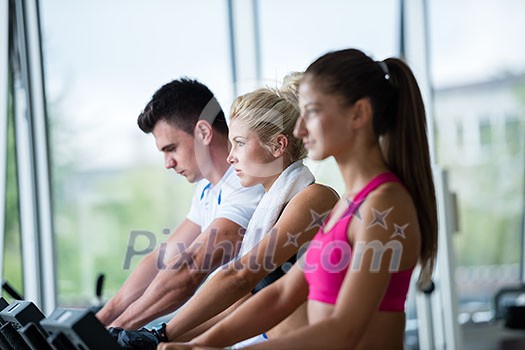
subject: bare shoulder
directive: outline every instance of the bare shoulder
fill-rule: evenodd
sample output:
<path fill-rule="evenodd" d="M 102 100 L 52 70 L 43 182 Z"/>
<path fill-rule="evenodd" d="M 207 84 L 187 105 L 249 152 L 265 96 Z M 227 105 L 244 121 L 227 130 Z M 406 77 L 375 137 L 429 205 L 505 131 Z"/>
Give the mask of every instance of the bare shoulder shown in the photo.
<path fill-rule="evenodd" d="M 405 187 L 398 183 L 389 183 L 382 185 L 372 192 L 368 196 L 359 209 L 359 216 L 360 220 L 353 220 L 349 232 L 349 238 L 354 242 L 360 241 L 365 242 L 371 242 L 376 241 L 386 244 L 396 241 L 402 245 L 404 251 L 402 265 L 413 265 L 419 253 L 420 235 L 420 228 L 417 215 L 417 212 L 412 199 Z"/>
<path fill-rule="evenodd" d="M 292 198 L 291 201 L 287 204 L 282 216 L 288 217 L 291 216 L 296 218 L 299 217 L 303 217 L 310 218 L 314 212 L 323 216 L 332 210 L 339 199 L 337 192 L 330 187 L 322 184 L 314 183 L 301 191 Z"/>
<path fill-rule="evenodd" d="M 406 213 L 415 212 L 415 209 L 412 198 L 409 192 L 402 184 L 395 182 L 391 182 L 383 184 L 369 194 L 366 199 L 363 205 L 367 207 L 374 207 L 375 209 L 388 208 L 392 207 L 397 208 L 396 212 L 400 213 Z"/>
<path fill-rule="evenodd" d="M 304 189 L 295 196 L 290 203 L 297 202 L 305 202 L 309 203 L 317 201 L 320 202 L 325 203 L 333 207 L 338 200 L 339 200 L 339 196 L 336 191 L 332 188 L 328 186 L 318 183 L 314 183 Z"/>

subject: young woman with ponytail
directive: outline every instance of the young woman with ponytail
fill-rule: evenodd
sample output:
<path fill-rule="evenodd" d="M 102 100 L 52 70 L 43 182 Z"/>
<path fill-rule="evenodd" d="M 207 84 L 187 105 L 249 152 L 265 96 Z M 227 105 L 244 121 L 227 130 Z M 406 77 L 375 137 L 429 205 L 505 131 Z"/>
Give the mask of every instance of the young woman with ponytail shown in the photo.
<path fill-rule="evenodd" d="M 319 160 L 334 156 L 344 180 L 346 193 L 312 241 L 303 259 L 284 277 L 249 300 L 221 322 L 188 344 L 163 345 L 159 349 L 177 349 L 225 346 L 260 333 L 276 324 L 306 301 L 308 324 L 280 337 L 245 349 L 402 349 L 405 324 L 404 310 L 407 293 L 414 268 L 420 263 L 419 285 L 424 288 L 430 281 L 437 250 L 437 217 L 435 193 L 430 163 L 424 106 L 417 83 L 409 67 L 400 59 L 390 58 L 378 63 L 359 50 L 347 49 L 326 54 L 311 64 L 306 71 L 299 90 L 299 104 L 302 112 L 293 134 L 302 139 L 310 157 Z"/>

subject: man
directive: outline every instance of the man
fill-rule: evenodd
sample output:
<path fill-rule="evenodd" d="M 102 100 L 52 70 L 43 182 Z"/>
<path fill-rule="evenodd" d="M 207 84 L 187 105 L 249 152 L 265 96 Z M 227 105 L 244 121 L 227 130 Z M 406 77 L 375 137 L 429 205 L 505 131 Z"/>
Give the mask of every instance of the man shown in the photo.
<path fill-rule="evenodd" d="M 233 170 L 226 160 L 229 151 L 228 128 L 223 111 L 211 91 L 198 81 L 183 78 L 164 85 L 157 91 L 138 118 L 138 124 L 142 131 L 153 134 L 157 147 L 164 155 L 165 167 L 176 171 L 191 183 L 198 181 L 187 218 L 170 234 L 165 250 L 156 250 L 144 258 L 116 294 L 96 315 L 105 326 L 136 329 L 159 317 L 174 311 L 190 298 L 204 279 L 211 271 L 236 255 L 242 237 L 241 230 L 246 227 L 263 193 L 262 186 L 243 188 Z"/>

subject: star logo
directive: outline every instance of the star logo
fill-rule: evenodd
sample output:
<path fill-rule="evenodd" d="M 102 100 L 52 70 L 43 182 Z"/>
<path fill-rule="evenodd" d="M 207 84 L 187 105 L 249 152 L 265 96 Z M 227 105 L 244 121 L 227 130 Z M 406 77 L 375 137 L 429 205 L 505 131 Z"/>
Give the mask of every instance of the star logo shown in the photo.
<path fill-rule="evenodd" d="M 385 220 L 389 213 L 392 211 L 393 207 L 390 208 L 382 212 L 379 211 L 374 208 L 372 208 L 373 218 L 369 225 L 368 224 L 367 228 L 370 228 L 376 225 L 380 226 L 386 230 L 388 229 L 387 224 Z"/>
<path fill-rule="evenodd" d="M 292 245 L 296 247 L 298 247 L 298 243 L 297 241 L 299 234 L 295 234 L 287 233 L 287 241 L 284 245 L 284 247 L 285 247 L 291 244 Z"/>
<path fill-rule="evenodd" d="M 324 226 L 324 222 L 328 216 L 329 215 L 329 211 L 325 213 L 320 214 L 315 211 L 316 210 L 310 209 L 311 214 L 312 218 L 312 222 L 309 225 L 305 230 L 306 231 L 310 230 L 310 229 L 318 227 L 320 228 Z"/>
<path fill-rule="evenodd" d="M 405 232 L 404 232 L 407 227 L 409 224 L 407 223 L 406 225 L 402 226 L 398 226 L 398 225 L 394 223 L 394 228 L 395 228 L 394 232 L 390 238 L 396 237 L 399 236 L 403 238 L 404 239 L 406 239 Z"/>
<path fill-rule="evenodd" d="M 360 210 L 360 208 L 364 200 L 363 200 L 359 202 L 354 202 L 352 199 L 346 198 L 347 204 L 347 209 L 344 214 L 342 218 L 346 218 L 352 215 L 361 221 L 362 221 L 362 216 Z"/>

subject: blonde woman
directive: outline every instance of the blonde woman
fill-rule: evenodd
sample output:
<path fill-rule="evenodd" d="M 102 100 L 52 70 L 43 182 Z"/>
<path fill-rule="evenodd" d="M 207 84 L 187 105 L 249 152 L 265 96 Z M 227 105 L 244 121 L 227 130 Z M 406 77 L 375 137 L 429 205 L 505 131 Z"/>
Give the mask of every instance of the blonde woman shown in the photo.
<path fill-rule="evenodd" d="M 222 319 L 239 305 L 251 298 L 284 274 L 286 269 L 292 266 L 301 246 L 310 241 L 320 225 L 319 218 L 327 215 L 339 198 L 336 192 L 329 187 L 316 183 L 313 175 L 303 163 L 306 153 L 302 140 L 293 136 L 293 129 L 299 117 L 297 90 L 301 74 L 296 73 L 285 78 L 284 84 L 280 89 L 262 88 L 239 97 L 234 102 L 232 106 L 229 137 L 232 147 L 227 159 L 233 166 L 242 185 L 247 187 L 261 184 L 265 192 L 248 226 L 241 245 L 238 259 L 222 267 L 203 287 L 175 316 L 161 332 L 142 330 L 121 332 L 118 337 L 119 343 L 127 348 L 151 348 L 160 341 L 184 341 L 192 339 Z M 250 339 L 249 344 L 277 337 L 306 324 L 305 308 L 299 309 L 273 330 Z"/>

